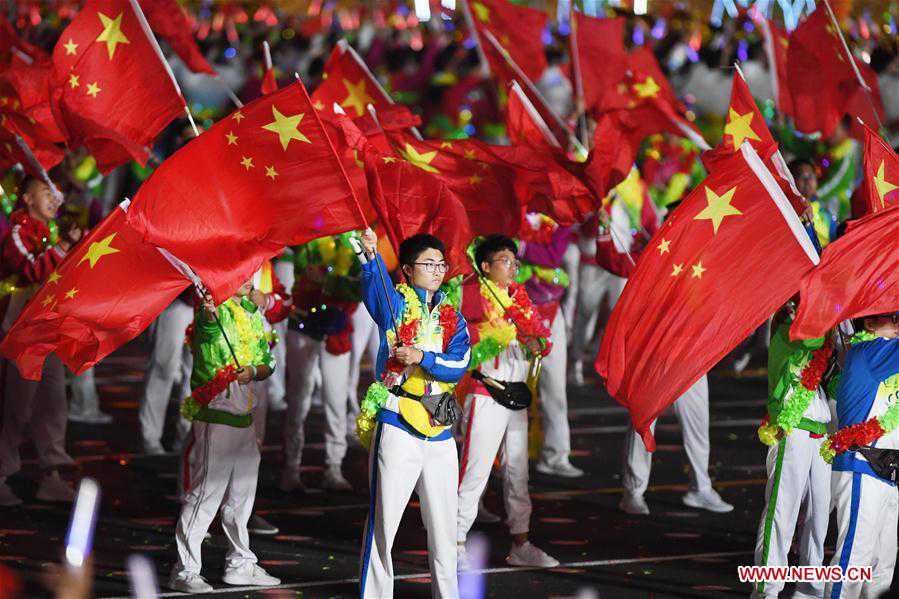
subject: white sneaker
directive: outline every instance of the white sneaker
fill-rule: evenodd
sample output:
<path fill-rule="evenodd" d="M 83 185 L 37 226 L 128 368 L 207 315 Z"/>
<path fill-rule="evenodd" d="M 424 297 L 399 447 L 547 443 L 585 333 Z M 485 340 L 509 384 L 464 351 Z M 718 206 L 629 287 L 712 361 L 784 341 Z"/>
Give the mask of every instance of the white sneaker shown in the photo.
<path fill-rule="evenodd" d="M 341 492 L 345 492 L 352 491 L 352 487 L 348 481 L 343 476 L 339 468 L 328 468 L 325 472 L 322 484 L 322 487 L 327 490 Z"/>
<path fill-rule="evenodd" d="M 464 572 L 470 570 L 470 566 L 465 545 L 459 544 L 457 547 L 457 572 Z"/>
<path fill-rule="evenodd" d="M 582 361 L 576 361 L 573 365 L 572 379 L 572 383 L 577 386 L 584 386 L 583 364 Z"/>
<path fill-rule="evenodd" d="M 173 573 L 168 582 L 168 588 L 177 591 L 194 594 L 207 593 L 214 590 L 212 586 L 207 583 L 203 577 L 198 574 L 181 572 L 177 574 Z"/>
<path fill-rule="evenodd" d="M 478 510 L 476 518 L 476 522 L 486 524 L 495 524 L 503 521 L 500 517 L 487 509 L 482 500 L 478 504 Z"/>
<path fill-rule="evenodd" d="M 249 564 L 239 567 L 226 570 L 222 580 L 226 584 L 234 586 L 275 586 L 280 584 L 281 580 L 268 574 L 265 570 L 256 564 Z"/>
<path fill-rule="evenodd" d="M 284 492 L 287 493 L 297 492 L 304 493 L 306 489 L 300 478 L 299 472 L 295 472 L 291 470 L 285 469 L 282 473 L 279 485 L 279 489 Z"/>
<path fill-rule="evenodd" d="M 619 509 L 629 514 L 636 515 L 648 515 L 650 511 L 643 495 L 633 495 L 626 492 L 622 497 L 619 503 Z"/>
<path fill-rule="evenodd" d="M 51 474 L 44 476 L 40 483 L 36 496 L 38 500 L 49 502 L 64 502 L 68 503 L 74 501 L 74 492 L 71 486 L 59 476 L 58 471 Z"/>
<path fill-rule="evenodd" d="M 548 464 L 542 461 L 538 462 L 536 466 L 537 472 L 545 475 L 562 477 L 567 478 L 578 478 L 584 475 L 584 471 L 572 465 L 566 460 L 555 464 Z"/>
<path fill-rule="evenodd" d="M 732 505 L 724 501 L 714 489 L 710 489 L 702 492 L 695 491 L 691 491 L 685 494 L 682 499 L 683 503 L 690 507 L 706 510 L 717 513 L 728 513 L 734 509 Z"/>
<path fill-rule="evenodd" d="M 510 552 L 506 559 L 507 563 L 514 566 L 525 566 L 550 568 L 558 566 L 560 562 L 532 544 L 528 541 L 520 545 L 514 544 Z"/>
<path fill-rule="evenodd" d="M 5 481 L 0 482 L 0 507 L 14 507 L 22 504 L 23 502 L 12 490 Z"/>
<path fill-rule="evenodd" d="M 734 361 L 733 366 L 734 372 L 738 374 L 745 370 L 749 363 L 751 359 L 751 352 L 747 352 L 739 358 Z"/>
<path fill-rule="evenodd" d="M 165 455 L 166 451 L 160 443 L 145 443 L 143 448 L 143 452 L 147 455 L 152 456 Z"/>
<path fill-rule="evenodd" d="M 113 420 L 112 416 L 99 410 L 81 413 L 70 413 L 68 416 L 68 420 L 76 423 L 95 424 L 110 424 Z"/>

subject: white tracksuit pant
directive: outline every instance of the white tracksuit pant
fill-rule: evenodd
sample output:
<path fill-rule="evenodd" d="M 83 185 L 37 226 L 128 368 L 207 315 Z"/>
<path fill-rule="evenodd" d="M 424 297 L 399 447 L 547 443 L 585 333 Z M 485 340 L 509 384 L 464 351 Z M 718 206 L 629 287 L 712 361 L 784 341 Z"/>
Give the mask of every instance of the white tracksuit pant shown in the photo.
<path fill-rule="evenodd" d="M 73 375 L 70 379 L 70 384 L 72 396 L 69 407 L 69 413 L 76 416 L 97 414 L 100 410 L 99 399 L 98 393 L 94 377 L 94 368 L 92 367 L 80 375 Z"/>
<path fill-rule="evenodd" d="M 569 280 L 569 284 L 562 301 L 561 306 L 567 328 L 567 335 L 569 339 L 572 338 L 572 331 L 577 305 L 577 297 L 579 286 L 579 266 L 581 255 L 581 251 L 577 244 L 571 243 L 563 255 L 563 260 L 562 267 L 568 276 Z"/>
<path fill-rule="evenodd" d="M 360 577 L 361 596 L 366 599 L 387 599 L 393 597 L 393 566 L 391 552 L 395 536 L 413 490 L 418 494 L 422 520 L 427 531 L 429 560 L 433 597 L 452 599 L 458 598 L 456 528 L 458 473 L 458 458 L 455 443 L 449 434 L 444 440 L 433 441 L 414 436 L 406 430 L 390 424 L 378 422 L 370 450 L 370 508 L 363 537 Z M 390 395 L 386 409 L 395 409 L 397 399 Z"/>
<path fill-rule="evenodd" d="M 683 432 L 684 446 L 691 468 L 691 490 L 701 492 L 711 489 L 711 481 L 708 474 L 709 448 L 709 433 L 708 382 L 704 374 L 700 379 L 675 401 L 673 406 Z M 641 437 L 631 427 L 625 438 L 622 485 L 626 493 L 638 496 L 644 494 L 648 486 L 653 455 L 646 449 Z M 655 421 L 650 427 L 655 430 Z"/>
<path fill-rule="evenodd" d="M 27 439 L 31 439 L 36 449 L 40 467 L 44 469 L 73 464 L 73 460 L 66 451 L 65 446 L 67 422 L 67 411 L 64 366 L 52 352 L 47 357 L 42 370 L 41 381 L 29 381 L 22 378 L 13 362 L 2 360 L 0 366 L 5 368 L 2 422 L 0 426 L 0 482 L 21 469 L 20 445 Z"/>
<path fill-rule="evenodd" d="M 271 351 L 277 366 L 271 377 L 266 379 L 269 401 L 275 403 L 283 401 L 286 396 L 286 358 L 286 341 L 288 320 L 285 319 L 271 326 L 280 340 Z M 274 273 L 288 292 L 292 289 L 295 280 L 293 262 L 284 260 L 276 260 L 273 264 Z"/>
<path fill-rule="evenodd" d="M 360 304 L 355 311 L 352 317 L 353 330 L 351 337 L 350 369 L 347 378 L 347 396 L 348 400 L 347 419 L 350 431 L 354 430 L 355 420 L 360 410 L 360 403 L 358 392 L 362 358 L 366 355 L 370 356 L 371 364 L 375 363 L 380 341 L 377 327 L 364 305 Z"/>
<path fill-rule="evenodd" d="M 824 595 L 825 599 L 837 599 L 874 598 L 888 592 L 894 574 L 897 552 L 897 519 L 899 515 L 899 493 L 897 487 L 871 475 L 848 471 L 833 471 L 832 488 L 837 520 L 837 543 L 831 565 L 843 566 L 844 574 L 848 566 L 872 566 L 872 582 L 854 582 L 826 583 Z"/>
<path fill-rule="evenodd" d="M 146 374 L 144 392 L 140 399 L 139 418 L 144 445 L 152 445 L 159 444 L 162 438 L 167 406 L 170 400 L 173 386 L 180 378 L 182 383 L 179 394 L 183 395 L 182 400 L 189 394 L 189 381 L 192 359 L 189 347 L 185 343 L 185 331 L 194 319 L 193 308 L 180 300 L 176 300 L 162 312 L 156 321 L 153 346 L 148 369 Z M 189 423 L 179 416 L 175 438 L 182 439 L 189 429 Z"/>
<path fill-rule="evenodd" d="M 572 351 L 574 360 L 592 362 L 599 351 L 597 347 L 588 348 L 588 343 L 592 340 L 603 296 L 607 294 L 610 311 L 614 307 L 622 293 L 626 280 L 611 273 L 594 264 L 582 263 L 579 269 L 579 277 L 575 317 L 572 327 Z"/>
<path fill-rule="evenodd" d="M 552 465 L 568 461 L 570 452 L 570 433 L 568 417 L 566 379 L 567 363 L 567 343 L 565 322 L 561 310 L 558 310 L 550 327 L 551 331 L 552 351 L 543 361 L 539 385 L 539 405 L 541 412 L 541 422 L 544 436 L 540 459 L 545 464 Z"/>
<path fill-rule="evenodd" d="M 761 566 L 787 566 L 789 553 L 801 508 L 804 507 L 804 519 L 800 524 L 800 566 L 822 566 L 830 509 L 831 467 L 818 454 L 824 438 L 814 438 L 806 430 L 794 429 L 787 437 L 769 449 L 766 463 L 768 478 L 765 494 L 765 508 L 762 513 L 755 553 L 755 564 Z M 753 598 L 777 598 L 785 585 L 781 580 L 756 584 L 752 594 Z M 825 583 L 798 583 L 793 598 L 822 598 Z"/>
<path fill-rule="evenodd" d="M 284 468 L 299 477 L 303 448 L 305 443 L 305 422 L 311 406 L 316 373 L 319 369 L 321 351 L 323 343 L 295 330 L 288 330 L 286 354 L 289 374 L 287 380 L 287 410 L 284 425 Z"/>
<path fill-rule="evenodd" d="M 258 560 L 250 549 L 247 525 L 254 505 L 260 459 L 254 426 L 237 428 L 222 424 L 193 422 L 185 453 L 186 466 L 184 484 L 186 491 L 181 512 L 176 529 L 176 542 L 178 554 L 177 572 L 200 574 L 201 568 L 201 545 L 209 526 L 221 506 L 221 524 L 230 546 L 225 569 L 237 568 L 246 563 L 254 563 Z"/>

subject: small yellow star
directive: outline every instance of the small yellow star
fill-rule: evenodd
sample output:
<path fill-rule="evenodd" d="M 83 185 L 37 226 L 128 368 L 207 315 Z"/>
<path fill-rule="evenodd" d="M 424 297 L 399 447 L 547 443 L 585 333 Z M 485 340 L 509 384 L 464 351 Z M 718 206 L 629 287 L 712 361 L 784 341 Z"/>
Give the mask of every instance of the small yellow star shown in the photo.
<path fill-rule="evenodd" d="M 54 303 L 55 299 L 52 295 L 47 295 L 41 303 L 42 307 L 46 307 L 51 304 Z"/>
<path fill-rule="evenodd" d="M 881 202 L 881 207 L 885 207 L 885 196 L 894 190 L 899 186 L 891 183 L 885 179 L 885 162 L 883 159 L 878 168 L 874 181 L 875 187 Z"/>
<path fill-rule="evenodd" d="M 730 204 L 737 187 L 735 186 L 719 196 L 712 190 L 709 187 L 705 187 L 707 203 L 707 207 L 695 216 L 693 220 L 711 220 L 713 225 L 713 233 L 716 234 L 723 220 L 728 216 L 735 216 L 744 214 L 740 210 Z"/>
<path fill-rule="evenodd" d="M 77 50 L 78 44 L 74 43 L 73 39 L 69 38 L 68 42 L 63 46 L 66 51 L 66 55 L 75 55 Z"/>
<path fill-rule="evenodd" d="M 233 132 L 229 131 L 226 135 L 226 137 L 228 141 L 228 145 L 237 145 L 237 143 L 238 137 L 233 134 Z"/>
<path fill-rule="evenodd" d="M 661 89 L 650 75 L 643 83 L 634 84 L 634 89 L 640 98 L 646 98 L 655 97 Z"/>
<path fill-rule="evenodd" d="M 69 82 L 71 89 L 74 89 L 80 85 L 79 82 L 79 76 L 74 73 L 70 75 Z"/>
<path fill-rule="evenodd" d="M 274 121 L 262 127 L 264 129 L 277 134 L 283 149 L 286 151 L 290 141 L 295 140 L 312 144 L 311 141 L 303 134 L 299 130 L 299 126 L 305 114 L 301 113 L 290 116 L 285 116 L 272 104 L 272 110 Z"/>
<path fill-rule="evenodd" d="M 120 13 L 113 19 L 102 13 L 98 12 L 97 15 L 101 21 L 104 29 L 96 39 L 96 41 L 106 42 L 109 59 L 111 60 L 119 43 L 125 44 L 129 44 L 130 42 L 121 30 L 122 13 Z"/>
<path fill-rule="evenodd" d="M 657 247 L 661 255 L 666 253 L 670 253 L 669 247 L 670 245 L 670 241 L 663 238 Z"/>
<path fill-rule="evenodd" d="M 266 176 L 271 178 L 274 181 L 278 175 L 278 174 L 275 169 L 274 166 L 267 166 L 265 167 L 266 171 Z"/>
<path fill-rule="evenodd" d="M 102 91 L 97 82 L 95 82 L 88 84 L 86 92 L 90 97 L 96 98 L 99 92 Z"/>
<path fill-rule="evenodd" d="M 382 159 L 384 163 L 393 163 L 396 161 L 396 157 L 392 156 L 383 156 Z"/>
<path fill-rule="evenodd" d="M 452 143 L 448 141 L 445 141 L 440 144 L 440 149 L 450 149 L 453 147 Z"/>
<path fill-rule="evenodd" d="M 61 277 L 58 273 L 57 271 L 53 271 L 48 277 L 47 283 L 49 284 L 53 284 L 57 283 L 60 279 Z"/>
<path fill-rule="evenodd" d="M 245 118 L 245 117 L 239 109 L 238 111 L 233 114 L 232 117 L 233 118 L 240 124 L 241 120 Z"/>
<path fill-rule="evenodd" d="M 77 264 L 80 264 L 88 259 L 90 268 L 93 268 L 96 264 L 103 256 L 120 252 L 120 250 L 111 246 L 111 242 L 115 239 L 116 233 L 113 233 L 108 236 L 99 242 L 95 242 L 91 243 L 88 249 Z"/>
<path fill-rule="evenodd" d="M 470 160 L 475 160 L 476 155 L 475 154 L 474 150 L 464 150 L 464 158 Z"/>
<path fill-rule="evenodd" d="M 677 276 L 682 273 L 683 268 L 683 264 L 674 264 L 673 267 L 671 275 L 673 277 Z"/>
<path fill-rule="evenodd" d="M 68 291 L 65 294 L 65 298 L 68 299 L 73 299 L 75 296 L 79 291 L 78 289 L 73 287 Z"/>
<path fill-rule="evenodd" d="M 322 102 L 318 100 L 317 99 L 315 103 L 313 103 L 313 108 L 314 106 L 315 110 L 320 111 L 324 108 L 324 106 Z"/>
<path fill-rule="evenodd" d="M 242 156 L 241 165 L 244 166 L 247 171 L 254 167 L 253 160 L 251 157 Z"/>
<path fill-rule="evenodd" d="M 471 7 L 474 12 L 477 19 L 482 22 L 490 22 L 490 13 L 489 8 L 480 2 L 472 2 Z"/>
<path fill-rule="evenodd" d="M 691 266 L 692 272 L 691 278 L 697 278 L 701 279 L 702 275 L 707 269 L 702 266 L 702 262 L 700 261 L 695 265 Z"/>
<path fill-rule="evenodd" d="M 468 178 L 469 185 L 470 184 L 474 186 L 478 185 L 483 179 L 482 177 L 476 174 L 475 174 Z"/>
<path fill-rule="evenodd" d="M 439 173 L 439 170 L 430 164 L 437 155 L 437 151 L 425 152 L 419 153 L 411 144 L 406 143 L 404 148 L 401 152 L 404 158 L 409 162 L 425 171 L 435 173 Z"/>

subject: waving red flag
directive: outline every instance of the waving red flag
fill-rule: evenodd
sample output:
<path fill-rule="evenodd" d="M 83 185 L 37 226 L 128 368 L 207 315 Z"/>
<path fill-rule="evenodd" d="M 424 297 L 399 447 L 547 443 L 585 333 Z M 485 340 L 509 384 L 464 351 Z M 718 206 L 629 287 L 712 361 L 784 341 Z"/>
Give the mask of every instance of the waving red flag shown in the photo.
<path fill-rule="evenodd" d="M 865 169 L 865 173 L 861 192 L 866 200 L 870 212 L 877 212 L 885 209 L 891 205 L 899 203 L 899 161 L 899 157 L 887 143 L 875 132 L 864 125 L 865 141 L 863 162 Z"/>
<path fill-rule="evenodd" d="M 784 115 L 793 115 L 793 106 L 788 83 L 787 64 L 789 41 L 789 34 L 769 19 L 761 18 L 756 21 L 764 36 L 765 49 L 769 67 L 777 110 Z"/>
<path fill-rule="evenodd" d="M 650 451 L 656 446 L 649 427 L 653 421 L 701 376 L 765 320 L 796 291 L 800 278 L 818 262 L 814 247 L 779 186 L 749 143 L 727 161 L 723 161 L 677 208 L 650 241 L 611 316 L 596 363 L 597 371 L 605 378 L 608 391 L 629 410 L 633 423 Z"/>
<path fill-rule="evenodd" d="M 48 59 L 37 60 L 27 63 L 18 56 L 14 56 L 9 67 L 0 73 L 0 111 L 15 111 L 28 119 L 50 142 L 62 142 L 64 138 L 57 125 L 51 109 L 49 94 L 49 83 L 53 67 L 52 62 Z"/>
<path fill-rule="evenodd" d="M 41 177 L 41 169 L 48 170 L 60 163 L 64 157 L 64 151 L 47 138 L 44 131 L 39 129 L 25 117 L 13 112 L 5 112 L 0 109 L 0 171 L 7 169 L 18 163 L 32 176 Z M 41 168 L 32 163 L 22 145 L 25 144 Z"/>
<path fill-rule="evenodd" d="M 801 300 L 798 312 L 790 331 L 792 339 L 811 339 L 820 337 L 844 320 L 870 315 L 899 311 L 899 238 L 896 234 L 899 226 L 899 206 L 892 205 L 878 212 L 850 222 L 847 232 L 825 248 L 820 265 L 802 279 L 800 288 Z"/>
<path fill-rule="evenodd" d="M 215 76 L 217 74 L 199 50 L 191 32 L 191 26 L 183 9 L 176 0 L 139 0 L 142 9 L 152 30 L 166 40 L 191 71 L 198 73 L 204 73 Z"/>
<path fill-rule="evenodd" d="M 393 101 L 382 88 L 366 65 L 351 46 L 344 40 L 340 40 L 333 50 L 324 68 L 324 79 L 311 95 L 316 108 L 326 114 L 331 112 L 333 104 L 337 104 L 352 118 L 359 118 L 368 114 L 366 106 L 371 103 L 379 112 L 392 105 Z"/>
<path fill-rule="evenodd" d="M 546 69 L 547 64 L 543 47 L 542 37 L 547 24 L 548 14 L 541 10 L 512 4 L 505 0 L 471 0 L 469 4 L 475 26 L 479 33 L 488 30 L 528 77 L 533 81 L 538 80 Z"/>
<path fill-rule="evenodd" d="M 618 83 L 628 67 L 628 56 L 624 45 L 625 21 L 623 17 L 599 19 L 575 12 L 573 27 L 576 28 L 577 46 L 584 97 L 585 109 L 601 105 L 607 90 Z"/>
<path fill-rule="evenodd" d="M 166 160 L 141 187 L 128 214 L 128 221 L 152 243 L 165 249 L 190 266 L 210 289 L 217 301 L 223 301 L 264 262 L 286 246 L 304 243 L 318 237 L 363 228 L 366 224 L 355 203 L 352 190 L 339 165 L 330 142 L 301 83 L 297 82 L 250 103 L 221 120 Z M 358 161 L 361 174 L 361 156 Z"/>
<path fill-rule="evenodd" d="M 125 202 L 104 219 L 66 258 L 31 299 L 0 344 L 0 354 L 15 362 L 23 378 L 40 381 L 43 362 L 52 351 L 75 373 L 81 373 L 144 330 L 170 302 L 189 285 L 189 281 L 154 247 L 142 241 L 139 234 L 127 225 L 125 213 L 129 205 Z"/>
<path fill-rule="evenodd" d="M 48 58 L 47 54 L 40 48 L 23 40 L 10 22 L 2 15 L 0 15 L 0 65 L 7 65 L 16 53 L 23 55 L 32 60 L 40 60 Z"/>
<path fill-rule="evenodd" d="M 54 71 L 50 89 L 53 112 L 70 148 L 85 145 L 97 161 L 99 170 L 104 173 L 132 158 L 144 165 L 149 155 L 148 147 L 168 123 L 184 111 L 184 102 L 128 0 L 89 0 L 62 34 L 53 52 Z"/>

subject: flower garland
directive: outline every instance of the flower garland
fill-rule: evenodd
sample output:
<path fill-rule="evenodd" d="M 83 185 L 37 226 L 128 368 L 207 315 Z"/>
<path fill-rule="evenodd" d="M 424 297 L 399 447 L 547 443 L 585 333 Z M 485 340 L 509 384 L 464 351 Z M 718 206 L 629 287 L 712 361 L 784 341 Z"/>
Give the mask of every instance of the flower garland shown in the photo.
<path fill-rule="evenodd" d="M 827 368 L 833 349 L 829 341 L 825 345 L 813 352 L 802 368 L 798 377 L 796 373 L 796 365 L 790 367 L 790 385 L 794 390 L 793 394 L 785 404 L 774 422 L 769 422 L 767 414 L 758 430 L 759 440 L 766 445 L 775 445 L 778 441 L 777 435 L 779 430 L 783 430 L 787 436 L 798 425 L 812 400 Z"/>
<path fill-rule="evenodd" d="M 227 389 L 230 383 L 237 380 L 237 368 L 232 364 L 228 364 L 218 371 L 211 379 L 201 386 L 193 390 L 190 396 L 183 401 L 180 408 L 181 415 L 188 421 L 192 421 L 201 408 L 206 406 L 218 395 Z"/>
<path fill-rule="evenodd" d="M 418 335 L 423 316 L 421 302 L 413 288 L 405 284 L 400 284 L 395 288 L 404 297 L 404 308 L 401 321 L 398 325 L 398 331 L 388 330 L 386 334 L 389 344 L 413 345 Z M 360 406 L 360 412 L 356 420 L 356 433 L 363 446 L 369 448 L 371 441 L 371 436 L 374 429 L 378 411 L 383 407 L 389 394 L 387 387 L 382 382 L 376 381 L 368 388 Z M 439 308 L 439 323 L 443 330 L 442 339 L 444 352 L 458 330 L 459 322 L 456 307 L 445 297 Z M 385 374 L 401 372 L 407 367 L 391 356 L 386 363 Z"/>
<path fill-rule="evenodd" d="M 487 320 L 479 325 L 478 329 L 480 340 L 471 349 L 471 357 L 470 368 L 474 368 L 485 362 L 498 356 L 517 337 L 524 347 L 526 337 L 540 338 L 544 344 L 540 355 L 546 355 L 551 351 L 550 332 L 543 322 L 527 294 L 524 285 L 512 283 L 507 290 L 503 290 L 487 280 L 481 280 L 480 292 L 489 307 L 487 311 Z"/>
<path fill-rule="evenodd" d="M 836 456 L 843 453 L 853 447 L 870 445 L 881 437 L 892 432 L 899 424 L 899 403 L 895 403 L 887 409 L 884 414 L 853 425 L 842 428 L 828 437 L 822 445 L 819 453 L 826 462 L 831 463 Z M 877 336 L 867 331 L 860 331 L 852 336 L 849 341 L 850 345 L 874 340 Z"/>

